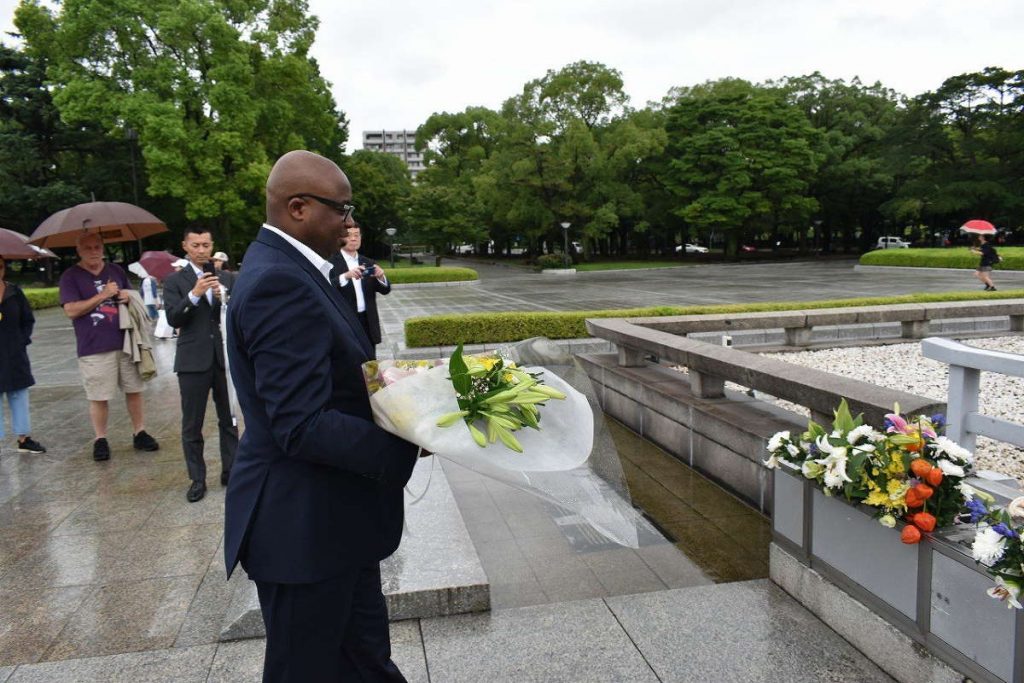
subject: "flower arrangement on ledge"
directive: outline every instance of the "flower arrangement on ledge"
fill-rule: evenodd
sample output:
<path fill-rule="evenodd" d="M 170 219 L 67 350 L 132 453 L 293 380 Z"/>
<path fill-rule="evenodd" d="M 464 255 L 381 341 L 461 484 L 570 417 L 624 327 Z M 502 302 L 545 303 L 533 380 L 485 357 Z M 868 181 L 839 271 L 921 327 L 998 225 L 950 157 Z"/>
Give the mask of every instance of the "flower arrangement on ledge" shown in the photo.
<path fill-rule="evenodd" d="M 1022 609 L 1021 593 L 1024 588 L 1024 544 L 1021 539 L 1024 534 L 1024 497 L 1017 497 L 1004 508 L 995 506 L 993 497 L 983 492 L 972 490 L 966 504 L 967 511 L 964 516 L 979 527 L 972 545 L 972 554 L 975 560 L 985 566 L 986 570 L 995 580 L 995 586 L 987 591 L 989 596 L 1005 601 L 1009 608 Z"/>
<path fill-rule="evenodd" d="M 972 454 L 939 433 L 945 424 L 941 415 L 905 418 L 899 414 L 899 406 L 885 417 L 884 433 L 864 424 L 861 414 L 854 419 L 844 399 L 835 411 L 831 431 L 811 420 L 807 431 L 795 438 L 787 431 L 776 433 L 766 446 L 770 456 L 764 463 L 770 469 L 785 467 L 817 482 L 826 495 L 842 494 L 847 500 L 873 507 L 881 524 L 895 528 L 897 519 L 901 518 L 908 522 L 901 532 L 901 541 L 909 544 L 918 543 L 925 532 L 953 524 L 963 509 L 967 498 L 962 480 L 972 472 Z"/>

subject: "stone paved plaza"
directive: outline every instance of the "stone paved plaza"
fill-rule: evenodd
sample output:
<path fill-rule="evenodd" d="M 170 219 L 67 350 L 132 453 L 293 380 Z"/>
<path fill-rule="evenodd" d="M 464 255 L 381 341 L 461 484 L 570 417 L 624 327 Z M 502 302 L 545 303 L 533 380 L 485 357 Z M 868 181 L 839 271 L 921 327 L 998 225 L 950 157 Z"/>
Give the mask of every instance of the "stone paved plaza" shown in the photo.
<path fill-rule="evenodd" d="M 493 609 L 490 613 L 411 620 L 393 623 L 394 657 L 410 681 L 882 681 L 887 676 L 765 578 L 769 529 L 765 519 L 652 446 L 611 424 L 634 500 L 669 540 L 633 551 L 619 548 L 573 549 L 551 522 L 559 511 L 447 465 L 444 469 L 491 584 Z M 196 505 L 185 502 L 187 482 L 179 438 L 180 415 L 176 380 L 170 370 L 174 342 L 159 343 L 160 376 L 147 388 L 147 426 L 163 447 L 155 454 L 134 452 L 124 406 L 112 403 L 110 438 L 113 455 L 109 462 L 93 463 L 86 401 L 78 382 L 71 325 L 58 310 L 41 311 L 31 352 L 38 385 L 32 391 L 33 435 L 50 449 L 46 455 L 18 454 L 8 434 L 0 458 L 0 681 L 258 681 L 262 663 L 262 640 L 218 643 L 222 619 L 231 595 L 222 560 L 223 489 L 211 479 L 208 496 Z M 811 298 L 973 288 L 969 273 L 879 276 L 854 274 L 850 263 L 705 267 L 581 275 L 570 283 L 511 268 L 483 266 L 480 284 L 446 288 L 399 288 L 383 300 L 388 337 L 395 342 L 405 316 L 447 311 L 628 306 L 650 304 Z M 217 453 L 213 415 L 207 414 L 207 454 Z M 846 281 L 832 285 L 838 267 Z"/>

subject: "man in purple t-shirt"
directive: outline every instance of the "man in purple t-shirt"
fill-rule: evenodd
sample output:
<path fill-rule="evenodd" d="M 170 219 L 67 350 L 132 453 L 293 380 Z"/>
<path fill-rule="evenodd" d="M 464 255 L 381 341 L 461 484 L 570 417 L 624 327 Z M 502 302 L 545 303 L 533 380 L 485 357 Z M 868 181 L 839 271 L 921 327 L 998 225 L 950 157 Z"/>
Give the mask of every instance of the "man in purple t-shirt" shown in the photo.
<path fill-rule="evenodd" d="M 105 263 L 102 239 L 95 233 L 85 233 L 77 243 L 79 262 L 63 273 L 59 281 L 60 301 L 67 316 L 72 319 L 77 341 L 78 363 L 87 397 L 90 402 L 90 415 L 96 437 L 93 447 L 93 457 L 95 461 L 109 460 L 110 450 L 106 437 L 109 408 L 108 403 L 119 391 L 124 391 L 126 404 L 133 426 L 133 445 L 137 450 L 156 451 L 160 445 L 144 430 L 143 390 L 144 384 L 137 366 L 123 350 L 124 332 L 120 327 L 118 304 L 127 300 L 127 294 L 120 290 L 130 288 L 125 272 L 118 265 Z"/>

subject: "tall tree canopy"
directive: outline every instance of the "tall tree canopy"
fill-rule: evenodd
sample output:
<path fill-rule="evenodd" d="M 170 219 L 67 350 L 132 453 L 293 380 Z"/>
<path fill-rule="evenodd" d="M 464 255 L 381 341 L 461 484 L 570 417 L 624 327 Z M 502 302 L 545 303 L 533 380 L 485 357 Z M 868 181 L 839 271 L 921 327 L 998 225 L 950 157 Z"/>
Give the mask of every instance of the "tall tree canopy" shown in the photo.
<path fill-rule="evenodd" d="M 309 53 L 318 23 L 302 0 L 65 0 L 56 13 L 36 0 L 24 0 L 15 13 L 15 22 L 24 39 L 26 52 L 46 57 L 56 105 L 67 123 L 94 122 L 113 135 L 123 136 L 126 129 L 136 131 L 148 179 L 147 193 L 182 200 L 188 220 L 212 224 L 228 239 L 232 224 L 245 224 L 250 235 L 261 214 L 261 190 L 273 158 L 290 149 L 304 147 L 338 159 L 346 137 L 346 124 Z"/>

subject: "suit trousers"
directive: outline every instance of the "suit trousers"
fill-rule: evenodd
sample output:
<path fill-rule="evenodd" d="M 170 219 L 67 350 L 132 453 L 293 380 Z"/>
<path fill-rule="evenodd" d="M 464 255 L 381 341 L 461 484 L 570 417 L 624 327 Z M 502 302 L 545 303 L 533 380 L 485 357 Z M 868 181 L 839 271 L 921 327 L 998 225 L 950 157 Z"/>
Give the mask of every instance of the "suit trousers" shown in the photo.
<path fill-rule="evenodd" d="M 402 683 L 406 680 L 392 660 L 387 608 L 381 589 L 379 564 L 348 568 L 342 576 L 313 584 L 284 584 L 255 581 L 267 634 L 263 678 L 263 683 L 304 683 L 379 682 Z"/>
<path fill-rule="evenodd" d="M 237 427 L 232 424 L 231 413 L 225 370 L 214 364 L 211 369 L 201 372 L 178 372 L 178 378 L 181 397 L 182 419 L 182 445 L 190 481 L 206 481 L 206 465 L 204 457 L 204 440 L 202 429 L 205 418 L 209 394 L 212 390 L 218 421 L 222 472 L 229 472 L 233 463 L 239 440 Z"/>

